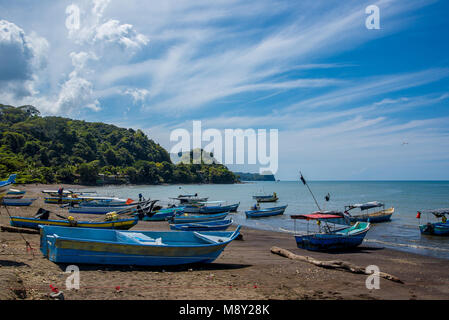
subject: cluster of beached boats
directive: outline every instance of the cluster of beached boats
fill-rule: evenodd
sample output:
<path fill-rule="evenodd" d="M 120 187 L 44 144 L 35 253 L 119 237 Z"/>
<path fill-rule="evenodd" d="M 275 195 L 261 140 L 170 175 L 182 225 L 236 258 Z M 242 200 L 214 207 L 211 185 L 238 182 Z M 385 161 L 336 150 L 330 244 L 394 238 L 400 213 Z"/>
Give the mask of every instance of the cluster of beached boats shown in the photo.
<path fill-rule="evenodd" d="M 139 194 L 139 200 L 127 199 L 99 195 L 94 192 L 78 192 L 62 189 L 56 190 L 42 190 L 47 204 L 55 204 L 67 209 L 68 214 L 93 214 L 102 216 L 94 220 L 77 220 L 71 215 L 67 216 L 53 213 L 58 219 L 50 219 L 51 211 L 42 208 L 32 217 L 10 216 L 10 224 L 15 227 L 41 229 L 41 249 L 44 255 L 54 262 L 75 263 L 156 265 L 167 265 L 214 261 L 228 243 L 239 236 L 240 225 L 233 231 L 225 231 L 232 225 L 233 221 L 230 215 L 238 210 L 240 203 L 226 204 L 222 201 L 211 201 L 206 197 L 200 197 L 196 194 L 180 195 L 171 199 L 173 203 L 162 206 L 158 200 L 146 200 Z M 342 212 L 321 210 L 314 197 L 319 210 L 308 214 L 289 215 L 295 222 L 295 240 L 299 248 L 323 251 L 349 249 L 360 245 L 370 228 L 371 224 L 390 221 L 395 208 L 385 208 L 384 204 L 376 201 L 346 206 Z M 255 205 L 244 212 L 247 218 L 264 218 L 283 214 L 288 205 L 261 208 L 260 203 L 276 202 L 280 199 L 274 191 L 272 194 L 254 195 Z M 30 205 L 35 199 L 23 199 L 25 191 L 10 188 L 16 179 L 14 174 L 9 179 L 0 182 L 0 196 L 1 204 L 8 206 Z M 427 212 L 441 219 L 441 222 L 420 225 L 421 234 L 449 235 L 449 224 L 446 220 L 449 210 L 441 209 Z M 139 220 L 148 221 L 168 221 L 171 231 L 125 231 L 136 225 Z M 309 223 L 313 221 L 318 230 L 304 234 L 296 233 L 296 220 L 303 220 Z M 307 184 L 301 175 L 302 183 Z M 354 215 L 356 209 L 361 210 Z"/>

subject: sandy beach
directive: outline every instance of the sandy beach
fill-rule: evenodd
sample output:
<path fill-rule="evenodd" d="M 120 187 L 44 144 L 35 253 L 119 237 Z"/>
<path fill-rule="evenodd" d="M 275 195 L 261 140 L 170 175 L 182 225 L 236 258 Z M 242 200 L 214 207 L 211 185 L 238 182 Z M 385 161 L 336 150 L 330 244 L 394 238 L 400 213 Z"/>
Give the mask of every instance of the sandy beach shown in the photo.
<path fill-rule="evenodd" d="M 80 266 L 80 290 L 65 290 L 65 281 L 69 274 L 65 273 L 66 265 L 58 265 L 43 257 L 39 250 L 39 234 L 22 234 L 33 247 L 32 252 L 26 250 L 25 242 L 19 233 L 0 232 L 0 300 L 11 299 L 50 299 L 50 285 L 63 291 L 66 300 L 85 300 L 142 299 L 157 300 L 190 299 L 194 300 L 265 299 L 295 300 L 314 299 L 449 299 L 449 276 L 447 272 L 447 260 L 418 255 L 364 244 L 352 252 L 333 254 L 312 252 L 298 249 L 291 234 L 273 232 L 242 228 L 243 240 L 234 240 L 214 263 L 207 265 L 193 265 L 177 267 L 120 267 L 93 265 Z M 289 259 L 269 252 L 274 245 L 297 254 L 310 256 L 320 260 L 341 260 L 361 266 L 376 265 L 382 271 L 398 277 L 403 283 L 398 283 L 384 279 L 380 279 L 380 289 L 367 289 L 365 283 L 367 275 L 323 268 L 304 262 Z M 60 185 L 16 185 L 15 188 L 27 190 L 26 197 L 38 197 L 31 207 L 8 207 L 10 215 L 33 216 L 40 207 L 68 217 L 66 209 L 61 209 L 56 205 L 44 204 L 41 189 L 57 189 Z M 169 230 L 167 222 L 140 222 L 131 230 Z M 9 225 L 9 218 L 3 206 L 0 217 L 0 225 Z M 89 215 L 73 215 L 78 219 L 96 219 L 101 217 Z M 64 186 L 70 188 L 79 189 L 81 186 Z"/>

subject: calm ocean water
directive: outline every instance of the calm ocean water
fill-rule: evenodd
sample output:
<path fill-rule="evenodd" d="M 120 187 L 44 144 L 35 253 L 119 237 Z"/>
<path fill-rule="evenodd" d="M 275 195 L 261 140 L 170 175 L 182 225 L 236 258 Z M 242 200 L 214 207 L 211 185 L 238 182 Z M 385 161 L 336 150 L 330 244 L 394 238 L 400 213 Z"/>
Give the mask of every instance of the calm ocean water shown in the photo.
<path fill-rule="evenodd" d="M 392 221 L 374 225 L 365 238 L 365 245 L 387 247 L 442 258 L 449 259 L 449 238 L 421 235 L 418 228 L 419 221 L 416 216 L 418 210 L 441 208 L 449 208 L 449 181 L 335 181 L 307 181 L 316 197 L 321 208 L 328 210 L 333 209 L 342 211 L 345 205 L 373 201 L 379 201 L 385 203 L 386 208 L 393 206 L 395 210 Z M 240 202 L 239 212 L 232 215 L 234 222 L 242 225 L 260 229 L 287 232 L 294 232 L 294 221 L 289 216 L 293 214 L 308 213 L 318 210 L 307 188 L 300 181 L 282 181 L 280 182 L 252 182 L 230 185 L 175 185 L 153 186 L 110 186 L 100 187 L 95 189 L 99 194 L 138 199 L 138 193 L 142 193 L 145 198 L 158 199 L 165 203 L 172 197 L 182 194 L 193 194 L 197 192 L 199 196 L 209 197 L 209 200 L 226 200 L 229 204 Z M 244 211 L 254 204 L 253 195 L 262 192 L 266 193 L 277 192 L 280 199 L 276 204 L 272 203 L 262 204 L 261 207 L 267 207 L 288 204 L 288 208 L 283 216 L 255 219 L 246 219 Z M 296 230 L 301 231 L 306 230 L 306 222 L 296 221 Z M 324 197 L 329 192 L 331 196 L 330 202 L 325 202 Z M 422 215 L 421 222 L 425 221 L 426 216 Z"/>

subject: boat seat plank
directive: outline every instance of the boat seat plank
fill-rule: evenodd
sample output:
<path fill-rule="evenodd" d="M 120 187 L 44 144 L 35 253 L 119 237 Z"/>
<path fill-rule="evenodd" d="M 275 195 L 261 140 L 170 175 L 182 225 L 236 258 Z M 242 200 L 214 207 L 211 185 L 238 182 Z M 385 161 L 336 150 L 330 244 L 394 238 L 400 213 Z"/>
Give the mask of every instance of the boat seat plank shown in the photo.
<path fill-rule="evenodd" d="M 158 238 L 156 239 L 149 237 L 146 235 L 142 233 L 136 232 L 118 232 L 117 235 L 117 239 L 125 242 L 129 242 L 148 245 L 164 245 L 164 243 L 162 243 L 162 238 Z"/>
<path fill-rule="evenodd" d="M 214 244 L 221 243 L 229 240 L 229 238 L 227 237 L 214 236 L 202 234 L 198 232 L 193 232 L 194 235 L 202 240 L 203 240 L 209 243 Z"/>

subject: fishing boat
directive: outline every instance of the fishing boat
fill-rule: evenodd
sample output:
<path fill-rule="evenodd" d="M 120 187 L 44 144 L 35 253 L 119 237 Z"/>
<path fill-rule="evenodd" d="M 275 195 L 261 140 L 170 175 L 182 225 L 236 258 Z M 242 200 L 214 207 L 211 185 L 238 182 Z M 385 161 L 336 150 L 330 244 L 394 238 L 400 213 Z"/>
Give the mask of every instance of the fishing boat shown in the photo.
<path fill-rule="evenodd" d="M 252 218 L 267 217 L 271 216 L 282 215 L 288 206 L 286 205 L 282 206 L 269 208 L 258 209 L 246 211 L 245 212 L 247 218 Z"/>
<path fill-rule="evenodd" d="M 427 221 L 425 224 L 419 225 L 420 231 L 423 234 L 428 235 L 449 236 L 449 223 L 447 220 L 447 216 L 449 216 L 449 208 L 444 208 L 442 209 L 436 209 L 432 210 L 418 211 L 417 218 L 421 220 L 421 214 L 424 213 L 427 215 Z M 441 222 L 429 222 L 429 215 L 431 214 L 436 218 L 441 220 Z"/>
<path fill-rule="evenodd" d="M 274 193 L 270 195 L 257 195 L 253 196 L 253 200 L 254 199 L 258 202 L 276 202 L 279 198 L 277 196 L 276 192 L 272 192 Z"/>
<path fill-rule="evenodd" d="M 65 217 L 58 215 L 57 216 L 64 219 L 55 220 L 57 219 L 49 219 L 50 211 L 41 208 L 34 217 L 30 217 L 10 216 L 10 226 L 34 229 L 39 229 L 43 225 L 66 227 L 92 228 L 103 229 L 115 229 L 128 230 L 139 222 L 137 217 L 127 218 L 120 218 L 118 215 L 114 216 L 112 215 L 104 219 L 104 221 L 77 221 L 72 217 Z"/>
<path fill-rule="evenodd" d="M 8 189 L 9 187 L 10 186 L 15 183 L 16 175 L 17 174 L 11 174 L 8 179 L 3 181 L 0 181 L 0 191 L 4 191 Z"/>
<path fill-rule="evenodd" d="M 78 205 L 84 207 L 117 207 L 131 205 L 137 202 L 132 199 L 128 199 L 110 198 L 101 198 L 99 199 L 92 199 L 85 201 L 80 202 Z"/>
<path fill-rule="evenodd" d="M 240 204 L 240 202 L 235 204 L 229 205 L 223 205 L 224 201 L 207 201 L 205 202 L 200 202 L 193 204 L 189 204 L 184 206 L 184 212 L 189 213 L 211 214 L 215 213 L 230 212 L 236 212 Z"/>
<path fill-rule="evenodd" d="M 90 195 L 92 196 L 98 193 L 95 191 L 78 191 L 66 190 L 62 190 L 62 195 L 65 196 L 73 195 L 82 196 Z M 41 191 L 42 193 L 47 194 L 51 196 L 59 196 L 59 190 L 54 190 L 46 189 Z"/>
<path fill-rule="evenodd" d="M 26 198 L 16 199 L 12 199 L 5 197 L 4 197 L 2 201 L 2 204 L 9 206 L 29 206 L 37 199 L 35 198 Z"/>
<path fill-rule="evenodd" d="M 345 206 L 345 213 L 349 214 L 351 222 L 363 221 L 366 222 L 377 223 L 389 221 L 391 220 L 391 217 L 394 212 L 394 208 L 393 207 L 386 209 L 384 204 L 377 201 L 373 201 L 366 203 L 360 204 L 356 204 Z M 349 211 L 356 208 L 360 209 L 361 214 L 354 215 L 350 215 Z M 379 208 L 382 207 L 382 210 L 379 211 L 369 212 L 369 209 Z"/>
<path fill-rule="evenodd" d="M 9 195 L 23 195 L 27 192 L 26 191 L 15 189 L 9 189 L 6 194 Z"/>
<path fill-rule="evenodd" d="M 119 206 L 111 207 L 107 206 L 109 207 L 73 207 L 69 208 L 68 212 L 70 213 L 85 214 L 107 214 L 107 213 L 119 210 L 123 210 L 132 207 L 130 206 L 125 206 L 117 207 Z"/>
<path fill-rule="evenodd" d="M 233 223 L 232 219 L 224 219 L 220 220 L 216 220 L 204 222 L 185 223 L 171 224 L 169 225 L 171 230 L 188 231 L 218 231 L 225 230 Z"/>
<path fill-rule="evenodd" d="M 111 265 L 132 265 L 155 266 L 178 265 L 197 263 L 211 263 L 217 258 L 229 243 L 239 235 L 240 226 L 234 231 L 214 231 L 204 232 L 188 231 L 184 232 L 174 231 L 124 231 L 81 228 L 68 228 L 52 226 L 43 226 L 41 232 L 40 249 L 44 256 L 56 263 L 77 263 Z"/>
<path fill-rule="evenodd" d="M 163 221 L 167 220 L 172 217 L 176 214 L 182 214 L 184 209 L 184 207 L 176 207 L 172 208 L 165 208 L 158 210 L 157 210 L 151 215 L 145 215 L 142 219 L 142 220 L 147 221 Z"/>
<path fill-rule="evenodd" d="M 123 201 L 123 204 L 130 200 L 113 197 L 82 195 L 72 194 L 72 195 L 60 197 L 58 196 L 50 197 L 46 197 L 44 202 L 51 204 L 77 204 L 89 202 L 94 205 L 96 200 L 100 206 L 101 202 L 106 203 L 106 202 L 113 203 L 118 203 Z"/>
<path fill-rule="evenodd" d="M 226 212 L 222 213 L 205 215 L 191 215 L 186 213 L 173 215 L 169 220 L 170 222 L 175 224 L 182 223 L 189 223 L 202 222 L 218 220 L 225 219 L 229 213 L 230 212 Z"/>
<path fill-rule="evenodd" d="M 318 226 L 318 232 L 312 233 L 307 232 L 306 235 L 296 234 L 296 223 L 295 226 L 295 238 L 298 248 L 314 251 L 321 251 L 344 250 L 355 248 L 360 245 L 370 228 L 370 222 L 356 222 L 353 226 L 337 227 L 332 227 L 328 219 L 335 219 L 340 217 L 337 215 L 318 213 L 313 214 L 299 215 L 292 215 L 291 218 L 296 220 L 299 219 L 303 219 L 309 221 L 316 221 Z"/>
<path fill-rule="evenodd" d="M 209 199 L 206 197 L 198 197 L 198 196 L 197 192 L 196 194 L 192 194 L 180 195 L 178 197 L 174 198 L 169 198 L 175 200 L 176 200 L 180 202 L 180 204 L 190 204 L 194 203 L 207 201 Z"/>

